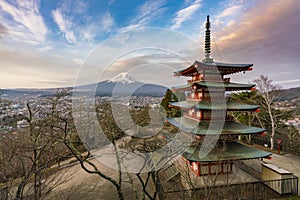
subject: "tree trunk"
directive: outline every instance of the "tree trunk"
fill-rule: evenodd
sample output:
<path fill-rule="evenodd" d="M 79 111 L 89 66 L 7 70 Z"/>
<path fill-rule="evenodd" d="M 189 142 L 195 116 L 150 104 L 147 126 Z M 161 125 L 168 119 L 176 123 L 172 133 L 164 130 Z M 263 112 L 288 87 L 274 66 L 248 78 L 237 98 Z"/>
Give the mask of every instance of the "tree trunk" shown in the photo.
<path fill-rule="evenodd" d="M 24 178 L 18 186 L 18 191 L 17 189 L 15 200 L 22 200 L 23 198 L 23 194 L 24 188 L 26 184 L 26 182 L 27 182 Z"/>
<path fill-rule="evenodd" d="M 270 117 L 271 123 L 271 134 L 270 143 L 271 147 L 270 147 L 272 151 L 274 149 L 274 145 L 275 131 L 275 124 L 274 119 L 272 113 L 271 106 L 272 105 L 268 104 L 268 112 Z"/>
<path fill-rule="evenodd" d="M 119 200 L 124 200 L 124 197 L 121 186 L 115 188 L 117 188 L 117 189 Z"/>
<path fill-rule="evenodd" d="M 271 136 L 270 141 L 271 145 L 270 149 L 273 150 L 274 148 L 274 140 L 273 136 Z M 273 134 L 272 133 L 272 135 L 273 135 Z"/>

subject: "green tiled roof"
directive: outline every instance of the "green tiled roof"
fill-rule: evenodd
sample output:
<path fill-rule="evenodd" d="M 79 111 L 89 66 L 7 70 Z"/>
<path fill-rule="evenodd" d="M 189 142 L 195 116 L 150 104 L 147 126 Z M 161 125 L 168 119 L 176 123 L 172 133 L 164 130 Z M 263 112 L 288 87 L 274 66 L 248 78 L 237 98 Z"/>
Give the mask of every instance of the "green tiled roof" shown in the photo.
<path fill-rule="evenodd" d="M 199 86 L 206 87 L 223 88 L 223 87 L 227 89 L 250 89 L 256 85 L 254 84 L 243 84 L 227 82 L 206 82 L 202 81 L 202 82 L 195 83 L 199 85 Z"/>
<path fill-rule="evenodd" d="M 197 103 L 198 102 L 186 101 L 183 101 L 179 102 L 170 102 L 169 104 L 177 107 L 186 108 L 190 108 L 194 107 Z"/>
<path fill-rule="evenodd" d="M 237 142 L 227 142 L 227 150 L 223 152 L 219 150 L 214 149 L 207 154 L 202 156 L 200 150 L 201 146 L 197 146 L 193 147 L 193 146 L 187 148 L 183 154 L 183 157 L 191 161 L 208 162 L 212 162 L 230 160 L 242 160 L 260 158 L 265 158 L 270 157 L 271 153 L 257 149 L 241 144 Z"/>
<path fill-rule="evenodd" d="M 182 118 L 178 117 L 180 118 L 167 118 L 167 121 L 181 130 L 185 132 L 197 135 L 215 135 L 220 133 L 224 135 L 241 135 L 246 134 L 244 135 L 253 134 L 257 134 L 261 133 L 265 131 L 265 129 L 254 127 L 249 126 L 231 121 L 225 121 L 222 128 L 221 126 L 220 128 L 222 122 L 208 122 L 206 121 L 198 122 L 194 120 L 183 117 Z"/>
<path fill-rule="evenodd" d="M 173 90 L 191 90 L 192 88 L 191 89 L 192 84 L 185 84 L 187 85 L 183 85 L 172 87 Z"/>
<path fill-rule="evenodd" d="M 224 82 L 216 82 L 200 81 L 202 82 L 193 83 L 199 85 L 200 87 L 207 88 L 223 88 L 227 90 L 248 90 L 255 86 L 255 84 L 242 84 L 238 83 Z M 171 89 L 178 90 L 190 90 L 192 86 L 192 84 L 185 84 L 187 85 L 176 86 L 178 87 L 174 87 Z"/>
<path fill-rule="evenodd" d="M 252 64 L 241 64 L 223 63 L 215 62 L 209 63 L 205 63 L 197 61 L 195 61 L 192 65 L 182 70 L 176 71 L 173 73 L 176 75 L 180 75 L 189 76 L 200 70 L 205 69 L 209 69 L 213 68 L 218 69 L 220 74 L 224 75 L 226 74 L 230 74 L 243 71 L 246 71 L 254 65 Z M 197 68 L 196 66 L 197 64 Z"/>
<path fill-rule="evenodd" d="M 210 102 L 204 101 L 199 102 L 187 101 L 182 101 L 180 102 L 175 102 L 169 103 L 172 105 L 177 107 L 186 108 L 190 108 L 194 107 L 199 109 L 202 110 L 226 110 L 224 109 L 231 111 L 231 110 L 244 111 L 248 111 L 255 110 L 259 108 L 259 106 L 246 104 L 242 104 L 233 102 L 228 102 L 223 104 L 219 104 L 215 103 L 211 104 Z"/>

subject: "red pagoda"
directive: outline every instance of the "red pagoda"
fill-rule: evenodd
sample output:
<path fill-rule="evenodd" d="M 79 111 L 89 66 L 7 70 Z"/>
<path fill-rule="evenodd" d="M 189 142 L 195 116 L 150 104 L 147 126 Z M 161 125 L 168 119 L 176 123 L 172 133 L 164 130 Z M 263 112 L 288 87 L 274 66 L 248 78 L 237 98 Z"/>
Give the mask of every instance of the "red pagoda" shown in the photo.
<path fill-rule="evenodd" d="M 215 62 L 211 57 L 210 30 L 210 25 L 209 16 L 207 16 L 205 39 L 205 58 L 201 61 L 195 61 L 192 65 L 185 69 L 174 72 L 174 76 L 183 76 L 191 78 L 186 85 L 174 87 L 173 92 L 183 91 L 186 95 L 186 100 L 178 102 L 171 102 L 169 106 L 178 107 L 182 110 L 182 117 L 174 118 L 168 118 L 167 121 L 172 125 L 176 127 L 183 133 L 191 137 L 193 141 L 189 147 L 184 150 L 183 158 L 190 166 L 193 171 L 199 176 L 215 174 L 221 174 L 232 173 L 233 169 L 233 162 L 239 160 L 267 158 L 271 155 L 271 153 L 250 147 L 238 142 L 238 137 L 242 135 L 254 135 L 264 133 L 265 129 L 244 125 L 236 122 L 229 116 L 228 111 L 244 111 L 253 112 L 258 111 L 259 106 L 238 103 L 230 101 L 230 98 L 226 98 L 226 93 L 233 91 L 242 91 L 255 89 L 253 84 L 232 83 L 227 76 L 236 73 L 248 71 L 252 70 L 253 64 L 232 64 Z M 207 152 L 200 149 L 206 146 L 213 145 Z"/>

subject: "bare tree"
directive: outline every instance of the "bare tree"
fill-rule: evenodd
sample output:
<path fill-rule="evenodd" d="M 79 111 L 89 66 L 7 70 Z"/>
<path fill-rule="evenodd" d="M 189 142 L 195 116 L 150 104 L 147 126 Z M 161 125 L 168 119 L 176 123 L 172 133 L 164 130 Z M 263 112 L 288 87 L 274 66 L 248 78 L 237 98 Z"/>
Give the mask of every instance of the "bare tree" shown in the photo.
<path fill-rule="evenodd" d="M 288 126 L 286 133 L 287 136 L 289 140 L 289 147 L 292 149 L 294 149 L 295 145 L 295 139 L 300 136 L 300 132 L 296 127 L 292 126 Z"/>
<path fill-rule="evenodd" d="M 62 151 L 63 144 L 57 144 L 48 133 L 48 129 L 46 123 L 48 119 L 35 116 L 37 110 L 34 109 L 27 103 L 28 115 L 27 120 L 29 125 L 28 127 L 7 134 L 1 138 L 0 151 L 1 180 L 6 186 L 6 196 L 11 198 L 18 199 L 30 198 L 33 199 L 41 199 L 48 195 L 56 186 L 67 180 L 57 176 L 52 176 L 52 174 L 56 172 L 57 168 L 50 168 L 58 159 L 54 153 L 53 155 L 53 150 L 58 148 Z"/>
<path fill-rule="evenodd" d="M 279 96 L 278 92 L 280 88 L 272 83 L 272 80 L 267 77 L 268 76 L 261 75 L 259 78 L 254 80 L 254 83 L 256 83 L 256 86 L 263 98 L 263 100 L 262 104 L 266 106 L 267 112 L 269 116 L 269 118 L 268 119 L 271 126 L 271 135 L 270 139 L 271 149 L 274 149 L 274 141 L 277 125 L 276 121 L 277 123 L 278 117 L 282 114 L 279 114 L 279 115 L 274 112 L 274 109 L 273 104 L 275 99 L 279 97 Z"/>
<path fill-rule="evenodd" d="M 65 110 L 58 109 L 60 100 L 63 96 L 67 95 L 66 91 L 58 94 L 52 99 L 52 109 L 49 126 L 51 126 L 54 133 L 55 131 L 56 140 L 61 142 L 67 147 L 69 151 L 76 159 L 80 164 L 81 168 L 86 172 L 90 174 L 95 174 L 108 181 L 113 184 L 117 191 L 119 199 L 122 200 L 124 199 L 124 195 L 122 189 L 122 174 L 120 169 L 119 171 L 117 180 L 101 171 L 91 159 L 91 152 L 82 146 L 84 145 L 80 141 L 75 128 L 71 111 L 71 107 L 67 105 L 64 105 Z M 109 132 L 109 138 L 115 146 L 115 141 L 118 136 L 119 138 L 119 132 L 114 124 L 110 123 L 110 121 L 102 121 L 101 124 L 106 131 Z M 108 120 L 109 116 L 105 116 Z"/>

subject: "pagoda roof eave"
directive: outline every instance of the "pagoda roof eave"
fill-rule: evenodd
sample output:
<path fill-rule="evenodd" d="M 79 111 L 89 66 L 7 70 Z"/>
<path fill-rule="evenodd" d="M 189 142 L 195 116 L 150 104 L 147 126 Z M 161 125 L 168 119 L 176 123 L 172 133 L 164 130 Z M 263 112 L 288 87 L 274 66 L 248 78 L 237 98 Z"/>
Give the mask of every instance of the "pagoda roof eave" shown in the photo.
<path fill-rule="evenodd" d="M 244 104 L 232 102 L 228 102 L 223 104 L 213 103 L 212 103 L 205 101 L 198 102 L 190 101 L 182 101 L 180 102 L 173 102 L 169 104 L 176 107 L 179 107 L 185 109 L 196 108 L 200 110 L 219 110 L 238 111 L 254 111 L 258 109 L 260 107 L 256 105 Z"/>
<path fill-rule="evenodd" d="M 172 90 L 179 91 L 180 90 L 184 90 L 182 91 L 187 90 L 185 91 L 190 90 L 191 90 L 191 88 L 192 84 L 185 84 L 187 85 L 183 85 L 172 87 Z"/>
<path fill-rule="evenodd" d="M 263 158 L 267 158 L 272 155 L 271 153 L 244 145 L 238 142 L 227 142 L 227 147 L 226 151 L 221 152 L 220 150 L 218 151 L 214 149 L 204 156 L 201 156 L 201 146 L 194 146 L 196 147 L 191 146 L 187 148 L 183 154 L 183 157 L 188 160 L 196 162 L 215 162 L 226 161 L 243 160 L 254 159 Z"/>
<path fill-rule="evenodd" d="M 198 61 L 196 60 L 192 65 L 182 70 L 179 70 L 174 72 L 174 76 L 191 76 L 196 73 L 197 73 L 201 70 L 206 69 L 218 69 L 220 73 L 221 74 L 225 75 L 239 72 L 252 70 L 252 68 L 253 64 L 235 64 L 231 63 L 211 62 L 206 62 L 208 63 Z"/>
<path fill-rule="evenodd" d="M 182 70 L 179 70 L 174 72 L 174 76 L 192 76 L 193 73 L 197 72 L 197 69 L 195 67 L 195 63 L 190 66 Z"/>
<path fill-rule="evenodd" d="M 223 88 L 227 91 L 242 90 L 248 90 L 252 89 L 255 85 L 256 84 L 244 84 L 228 82 L 213 82 L 205 81 L 201 81 L 196 83 L 191 84 L 181 85 L 182 86 L 173 87 L 172 90 L 191 90 L 191 88 L 193 85 L 197 85 L 201 87 L 199 88 Z"/>
<path fill-rule="evenodd" d="M 267 130 L 266 129 L 255 127 L 249 126 L 235 122 L 231 121 L 225 121 L 223 125 L 224 126 L 220 127 L 222 125 L 220 122 L 198 121 L 190 119 L 183 117 L 179 117 L 177 118 L 167 118 L 167 121 L 174 126 L 180 129 L 181 131 L 195 135 L 205 136 L 206 135 L 221 135 L 219 134 L 226 135 L 245 135 L 258 134 L 262 133 Z"/>

